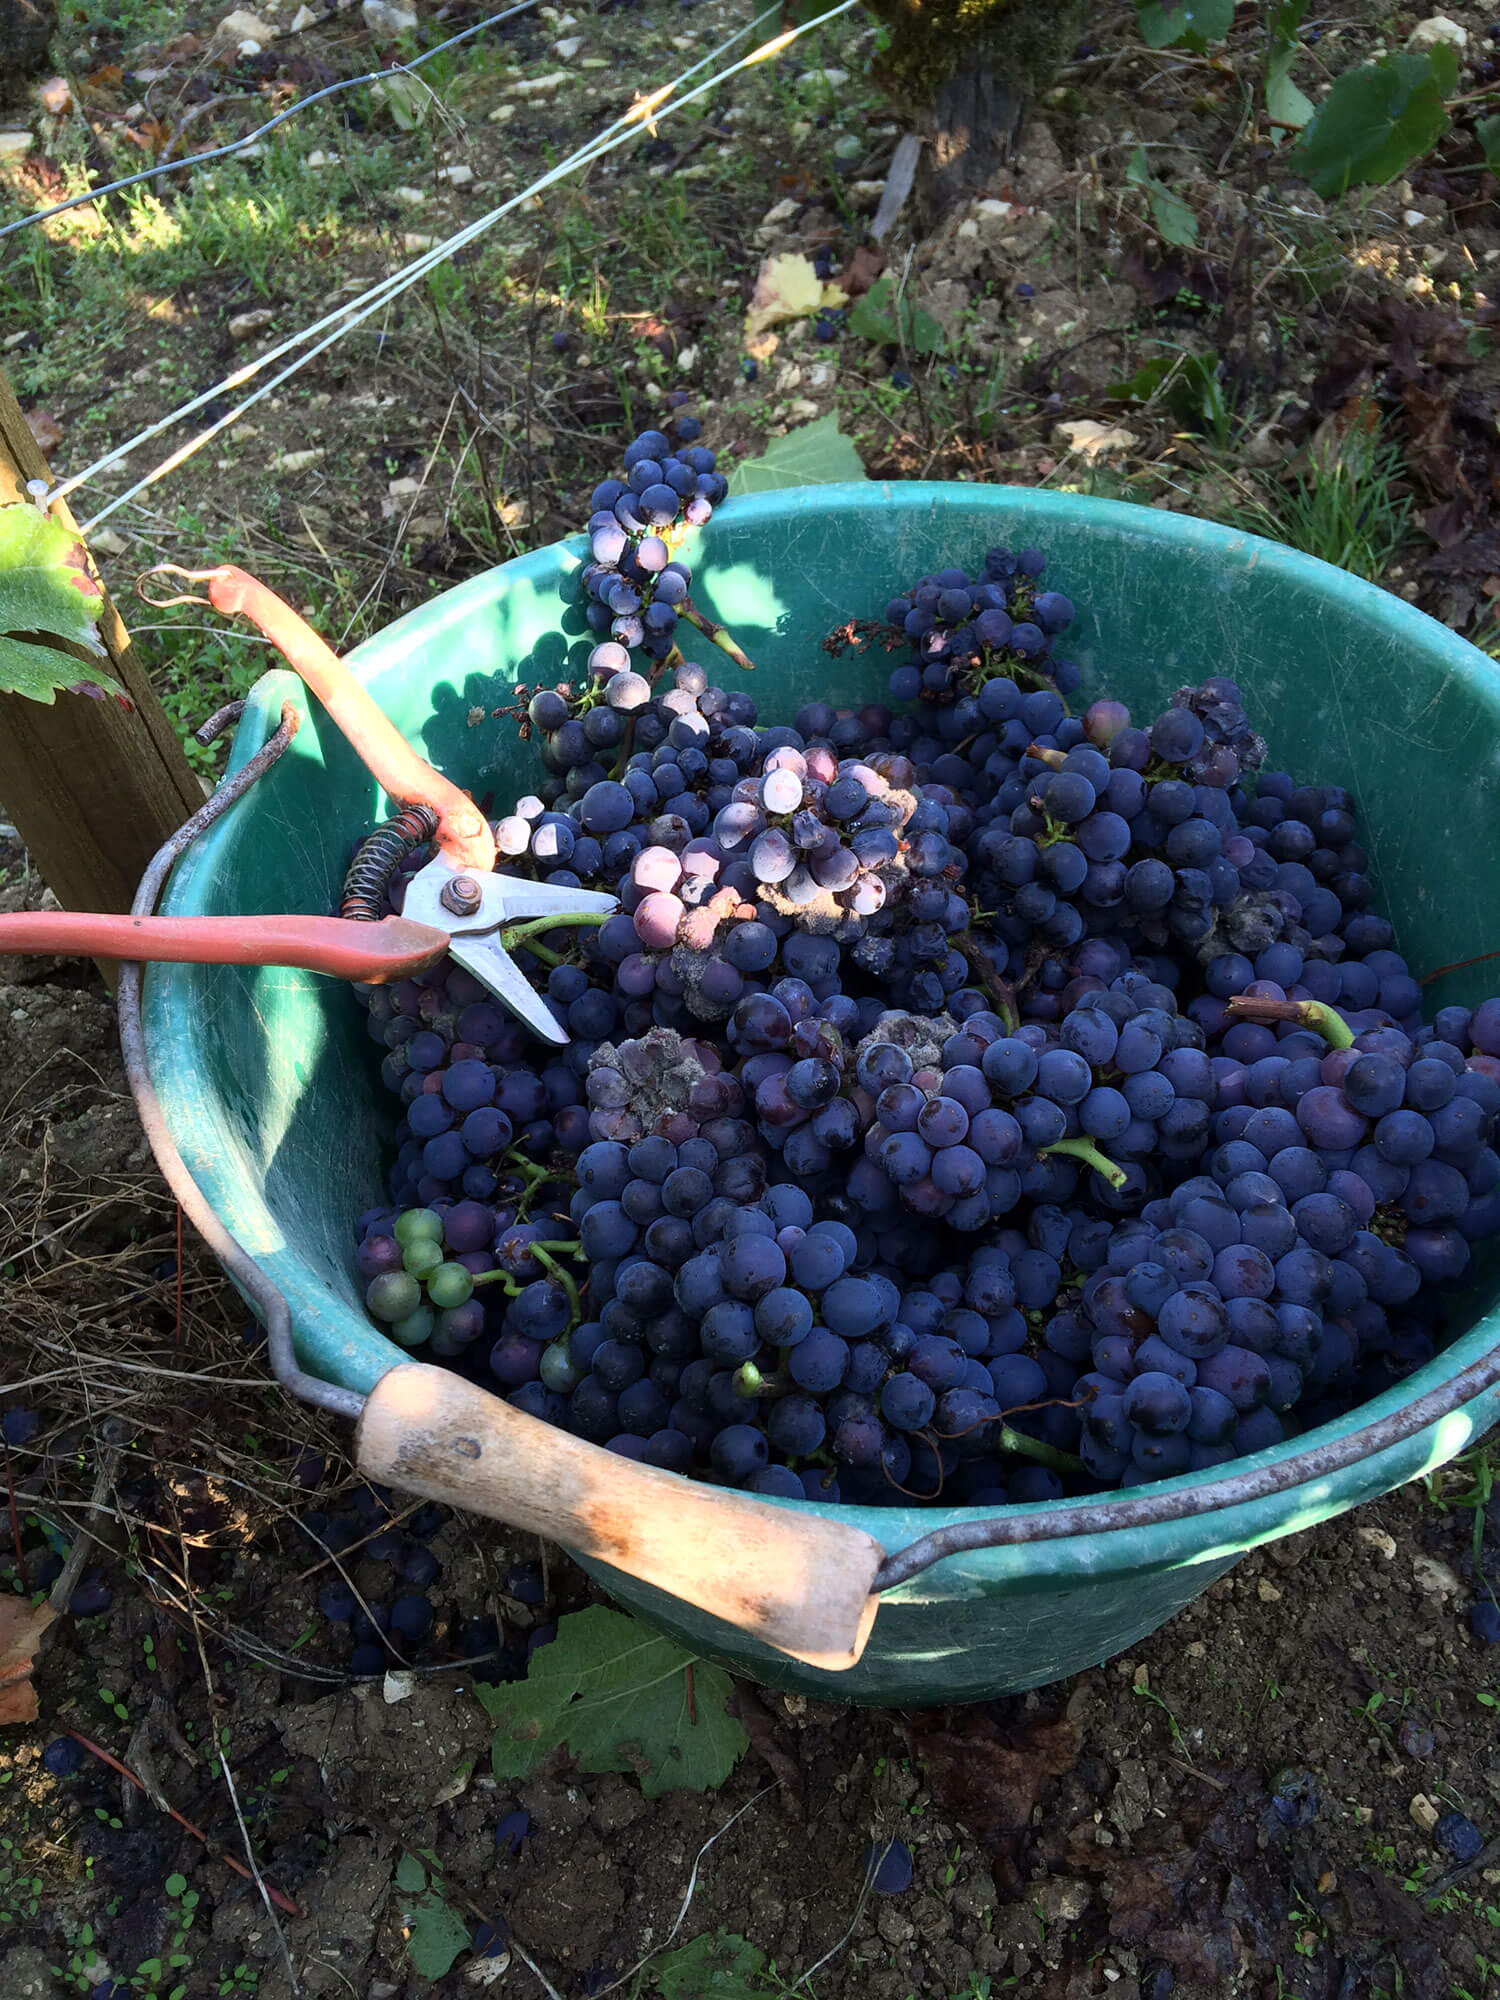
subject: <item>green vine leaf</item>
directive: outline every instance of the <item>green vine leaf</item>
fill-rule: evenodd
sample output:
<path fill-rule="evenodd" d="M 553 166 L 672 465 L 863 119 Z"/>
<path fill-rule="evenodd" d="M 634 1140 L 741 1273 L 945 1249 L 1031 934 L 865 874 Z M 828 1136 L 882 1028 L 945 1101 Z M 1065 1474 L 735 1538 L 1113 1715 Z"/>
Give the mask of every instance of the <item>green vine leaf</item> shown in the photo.
<path fill-rule="evenodd" d="M 1172 189 L 1149 173 L 1144 147 L 1137 146 L 1127 163 L 1126 179 L 1145 190 L 1154 226 L 1163 242 L 1180 247 L 1191 247 L 1197 243 L 1199 234 L 1197 218 L 1188 203 Z"/>
<path fill-rule="evenodd" d="M 1336 199 L 1354 185 L 1388 183 L 1424 154 L 1448 131 L 1451 121 L 1443 100 L 1457 84 L 1457 60 L 1452 49 L 1440 45 L 1421 53 L 1403 52 L 1343 72 L 1285 157 L 1323 199 Z"/>
<path fill-rule="evenodd" d="M 533 1654 L 525 1683 L 479 1684 L 477 1697 L 498 1726 L 491 1746 L 494 1776 L 511 1781 L 528 1775 L 547 1756 L 564 1744 L 584 1771 L 634 1771 L 649 1798 L 672 1789 L 710 1790 L 722 1785 L 749 1744 L 743 1728 L 726 1710 L 731 1683 L 727 1674 L 623 1614 L 598 1605 L 560 1619 L 556 1641 Z"/>
<path fill-rule="evenodd" d="M 1484 153 L 1486 163 L 1492 172 L 1500 173 L 1500 113 L 1477 121 L 1475 132 Z"/>
<path fill-rule="evenodd" d="M 941 324 L 928 313 L 905 298 L 894 284 L 889 274 L 883 274 L 858 301 L 849 314 L 849 330 L 860 337 L 887 346 L 900 346 L 922 356 L 941 353 L 946 345 L 946 335 Z"/>
<path fill-rule="evenodd" d="M 1209 42 L 1226 38 L 1233 24 L 1234 0 L 1137 0 L 1137 24 L 1143 40 L 1152 48 L 1175 46 L 1200 54 L 1205 52 Z"/>
<path fill-rule="evenodd" d="M 436 1979 L 445 1975 L 458 1957 L 471 1943 L 467 1925 L 441 1897 L 429 1892 L 410 1912 L 407 1956 L 414 1970 L 423 1978 Z"/>
<path fill-rule="evenodd" d="M 727 480 L 730 496 L 810 485 L 861 480 L 868 477 L 853 442 L 839 431 L 837 415 L 832 413 L 772 441 L 762 458 L 737 462 Z"/>
<path fill-rule="evenodd" d="M 662 2000 L 758 2000 L 770 1990 L 761 1978 L 767 1963 L 763 1950 L 743 1937 L 720 1929 L 700 1936 L 653 1962 L 649 1977 Z"/>
<path fill-rule="evenodd" d="M 0 507 L 0 693 L 14 693 L 50 706 L 59 688 L 91 694 L 98 699 L 109 693 L 130 707 L 125 691 L 111 676 L 81 663 L 58 646 L 43 643 L 49 638 L 80 646 L 96 657 L 106 657 L 96 629 L 103 604 L 103 590 L 89 568 L 86 551 L 74 532 L 26 502 Z"/>

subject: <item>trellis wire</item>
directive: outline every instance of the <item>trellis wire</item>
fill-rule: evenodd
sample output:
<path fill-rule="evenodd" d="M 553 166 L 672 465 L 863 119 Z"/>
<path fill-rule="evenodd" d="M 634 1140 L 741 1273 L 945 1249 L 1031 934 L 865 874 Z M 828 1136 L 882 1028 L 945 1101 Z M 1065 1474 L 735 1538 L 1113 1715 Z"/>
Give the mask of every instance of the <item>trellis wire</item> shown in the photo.
<path fill-rule="evenodd" d="M 352 300 L 287 339 L 117 447 L 55 489 L 44 504 L 64 498 L 165 431 L 328 328 L 334 329 L 223 417 L 173 453 L 84 524 L 85 534 L 185 461 L 298 370 L 506 216 L 570 174 L 628 142 L 638 124 L 653 123 L 702 98 L 741 71 L 780 52 L 807 33 L 851 10 L 859 0 L 843 0 L 818 16 L 775 37 L 684 94 L 675 95 L 680 85 L 778 12 L 768 8 L 708 54 L 631 107 L 596 136 L 519 193 Z"/>
<path fill-rule="evenodd" d="M 520 0 L 517 5 L 457 33 L 406 63 L 393 63 L 387 68 L 340 80 L 302 98 L 256 130 L 222 146 L 161 163 L 131 175 L 108 182 L 0 227 L 0 239 L 79 207 L 165 175 L 237 154 L 311 106 L 346 90 L 411 73 L 441 53 L 538 5 L 540 0 Z"/>

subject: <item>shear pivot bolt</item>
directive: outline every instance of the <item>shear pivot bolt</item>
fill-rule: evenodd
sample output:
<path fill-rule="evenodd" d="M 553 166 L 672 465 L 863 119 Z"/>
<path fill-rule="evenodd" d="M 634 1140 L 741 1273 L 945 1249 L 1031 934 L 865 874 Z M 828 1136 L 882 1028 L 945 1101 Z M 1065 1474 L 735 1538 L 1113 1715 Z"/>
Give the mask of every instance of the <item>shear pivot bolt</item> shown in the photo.
<path fill-rule="evenodd" d="M 440 901 L 447 910 L 458 916 L 474 915 L 480 908 L 482 900 L 481 884 L 471 875 L 462 874 L 454 877 L 445 885 L 440 893 Z"/>

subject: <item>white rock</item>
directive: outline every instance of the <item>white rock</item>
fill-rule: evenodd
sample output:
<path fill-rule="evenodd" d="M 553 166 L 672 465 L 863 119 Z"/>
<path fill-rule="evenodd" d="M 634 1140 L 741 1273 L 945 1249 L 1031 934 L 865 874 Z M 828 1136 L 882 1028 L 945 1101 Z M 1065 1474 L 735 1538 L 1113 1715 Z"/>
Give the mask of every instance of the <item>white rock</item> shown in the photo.
<path fill-rule="evenodd" d="M 1119 426 L 1108 426 L 1089 419 L 1057 423 L 1053 431 L 1053 441 L 1084 458 L 1093 458 L 1130 449 L 1138 442 L 1136 435 Z"/>
<path fill-rule="evenodd" d="M 1439 1807 L 1426 1795 L 1418 1793 L 1410 1800 L 1408 1810 L 1412 1822 L 1422 1832 L 1431 1835 L 1441 1815 Z"/>
<path fill-rule="evenodd" d="M 1428 220 L 1427 216 L 1421 211 L 1413 209 L 1407 209 L 1403 214 L 1403 222 L 1408 229 L 1415 229 L 1424 226 Z"/>
<path fill-rule="evenodd" d="M 296 473 L 307 469 L 324 458 L 325 450 L 321 447 L 313 447 L 278 455 L 273 461 L 273 470 L 291 473 Z"/>
<path fill-rule="evenodd" d="M 402 242 L 403 248 L 406 252 L 416 254 L 431 248 L 435 240 L 432 235 L 414 232 L 408 232 L 403 235 Z"/>
<path fill-rule="evenodd" d="M 1357 1529 L 1357 1537 L 1360 1542 L 1386 1560 L 1393 1560 L 1397 1551 L 1397 1545 L 1394 1539 L 1387 1531 L 1371 1526 L 1362 1526 Z"/>
<path fill-rule="evenodd" d="M 512 93 L 522 95 L 533 95 L 557 89 L 571 80 L 567 71 L 560 71 L 533 78 L 524 78 L 517 81 L 510 86 Z"/>
<path fill-rule="evenodd" d="M 325 153 L 320 149 L 315 149 L 306 156 L 305 163 L 308 168 L 316 170 L 338 163 L 338 156 Z"/>
<path fill-rule="evenodd" d="M 465 163 L 459 163 L 450 166 L 443 170 L 442 177 L 455 187 L 463 186 L 473 181 L 474 175 L 472 167 Z"/>
<path fill-rule="evenodd" d="M 111 556 L 123 555 L 129 546 L 127 539 L 116 531 L 105 527 L 91 537 L 90 546 L 93 553 Z"/>
<path fill-rule="evenodd" d="M 1458 1576 L 1448 1564 L 1438 1559 L 1424 1554 L 1413 1559 L 1413 1580 L 1418 1590 L 1425 1594 L 1440 1597 L 1456 1596 L 1462 1594 L 1463 1586 Z"/>
<path fill-rule="evenodd" d="M 798 212 L 800 204 L 792 199 L 783 199 L 777 203 L 762 216 L 759 228 L 770 228 L 792 219 Z"/>
<path fill-rule="evenodd" d="M 417 25 L 417 16 L 414 9 L 396 0 L 362 0 L 362 16 L 367 27 L 375 34 L 397 36 L 414 31 Z"/>
<path fill-rule="evenodd" d="M 237 52 L 242 57 L 249 58 L 261 54 L 263 44 L 254 38 L 248 37 L 237 45 Z"/>
<path fill-rule="evenodd" d="M 299 33 L 318 22 L 323 17 L 305 5 L 299 8 L 290 25 L 290 33 Z"/>
<path fill-rule="evenodd" d="M 508 122 L 514 118 L 517 108 L 512 104 L 506 104 L 497 107 L 488 114 L 488 122 L 500 124 Z"/>
<path fill-rule="evenodd" d="M 0 158 L 22 156 L 32 149 L 32 134 L 28 131 L 0 131 Z"/>
<path fill-rule="evenodd" d="M 272 308 L 264 307 L 251 309 L 234 316 L 228 321 L 227 328 L 231 341 L 238 344 L 252 337 L 270 324 L 275 316 Z"/>
<path fill-rule="evenodd" d="M 388 1670 L 384 1677 L 382 1689 L 383 1699 L 388 1706 L 408 1699 L 415 1692 L 417 1685 L 417 1675 L 409 1670 Z"/>
<path fill-rule="evenodd" d="M 699 350 L 696 344 L 683 348 L 676 357 L 676 367 L 680 373 L 689 374 L 698 366 L 699 358 Z"/>
<path fill-rule="evenodd" d="M 392 189 L 393 200 L 408 206 L 417 206 L 427 199 L 426 190 L 410 186 L 398 186 Z"/>
<path fill-rule="evenodd" d="M 961 239 L 966 240 L 977 239 L 980 231 L 978 222 L 972 218 L 968 218 L 959 224 L 956 234 Z"/>
<path fill-rule="evenodd" d="M 8 335 L 0 345 L 0 351 L 9 351 L 31 340 L 33 336 L 31 329 L 20 329 Z"/>
<path fill-rule="evenodd" d="M 552 52 L 558 60 L 565 62 L 572 61 L 583 47 L 583 37 L 573 36 L 562 39 L 554 44 Z"/>
<path fill-rule="evenodd" d="M 242 53 L 257 53 L 275 37 L 277 31 L 249 9 L 237 9 L 222 18 L 214 32 L 213 40 L 221 44 L 235 44 Z M 244 45 L 249 42 L 255 46 L 247 52 Z"/>
<path fill-rule="evenodd" d="M 1468 47 L 1468 33 L 1464 27 L 1446 16 L 1436 14 L 1418 23 L 1409 36 L 1406 45 L 1409 50 L 1420 51 L 1444 44 L 1460 53 Z"/>
<path fill-rule="evenodd" d="M 389 481 L 387 491 L 391 498 L 398 499 L 414 497 L 423 490 L 422 481 L 408 476 Z"/>
<path fill-rule="evenodd" d="M 859 180 L 851 183 L 849 191 L 852 206 L 862 209 L 873 209 L 877 207 L 884 192 L 885 184 L 883 180 Z"/>
<path fill-rule="evenodd" d="M 831 88 L 837 88 L 848 82 L 849 73 L 843 69 L 833 67 L 824 69 L 815 69 L 804 72 L 798 79 L 799 86 L 813 86 L 825 84 Z"/>

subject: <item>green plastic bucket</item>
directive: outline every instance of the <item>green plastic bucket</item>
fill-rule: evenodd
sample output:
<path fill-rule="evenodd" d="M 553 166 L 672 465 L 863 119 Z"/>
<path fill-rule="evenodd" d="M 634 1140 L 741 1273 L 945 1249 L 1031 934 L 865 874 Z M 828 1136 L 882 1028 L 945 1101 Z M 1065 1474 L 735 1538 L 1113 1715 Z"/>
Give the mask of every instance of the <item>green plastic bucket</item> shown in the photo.
<path fill-rule="evenodd" d="M 851 617 L 872 616 L 919 573 L 950 563 L 976 565 L 994 542 L 1046 548 L 1050 576 L 1080 607 L 1069 645 L 1086 670 L 1084 696 L 1107 691 L 1151 713 L 1181 684 L 1219 673 L 1236 678 L 1278 766 L 1355 792 L 1382 903 L 1417 974 L 1500 946 L 1500 825 L 1490 807 L 1500 775 L 1500 677 L 1482 654 L 1403 602 L 1311 558 L 1192 518 L 1030 489 L 875 483 L 774 493 L 728 503 L 690 549 L 697 600 L 727 624 L 758 665 L 753 687 L 764 720 L 783 720 L 810 698 L 857 704 L 885 696 L 885 652 L 831 656 L 820 641 Z M 381 1199 L 392 1115 L 355 997 L 341 984 L 302 971 L 186 966 L 154 967 L 146 980 L 145 1025 L 152 1071 L 174 1139 L 214 1210 L 289 1301 L 299 1356 L 308 1371 L 362 1393 L 403 1356 L 365 1315 L 352 1271 L 352 1218 Z M 1106 1659 L 1157 1627 L 1255 1546 L 1340 1513 L 1454 1456 L 1500 1417 L 1500 1389 L 1490 1388 L 1403 1441 L 1284 1492 L 1191 1518 L 953 1555 L 886 1594 L 863 1661 L 843 1675 L 806 1668 L 597 1562 L 586 1565 L 615 1597 L 703 1653 L 773 1685 L 835 1699 L 901 1705 L 969 1701 L 1048 1682 Z M 531 553 L 450 591 L 359 648 L 353 662 L 382 707 L 438 767 L 499 810 L 535 783 L 537 764 L 502 709 L 516 685 L 580 678 L 588 645 L 572 582 L 584 547 L 576 541 Z M 258 681 L 238 730 L 231 770 L 261 748 L 290 700 L 304 719 L 290 750 L 179 863 L 164 906 L 173 915 L 330 910 L 354 841 L 389 807 L 348 746 L 288 672 Z M 1458 1306 L 1458 1339 L 1417 1375 L 1337 1425 L 1242 1462 L 1265 1467 L 1398 1412 L 1484 1357 L 1500 1337 L 1500 1285 L 1491 1271 Z M 893 1551 L 969 1512 L 931 1508 L 831 1509 L 779 1500 L 856 1521 Z M 1434 1003 L 1478 1000 L 1495 975 L 1483 967 L 1449 973 L 1430 990 Z M 738 672 L 704 643 L 698 653 L 722 680 Z M 1064 1502 L 1011 1513 L 1044 1518 Z M 1151 1491 L 1193 1487 L 1190 1475 Z"/>

